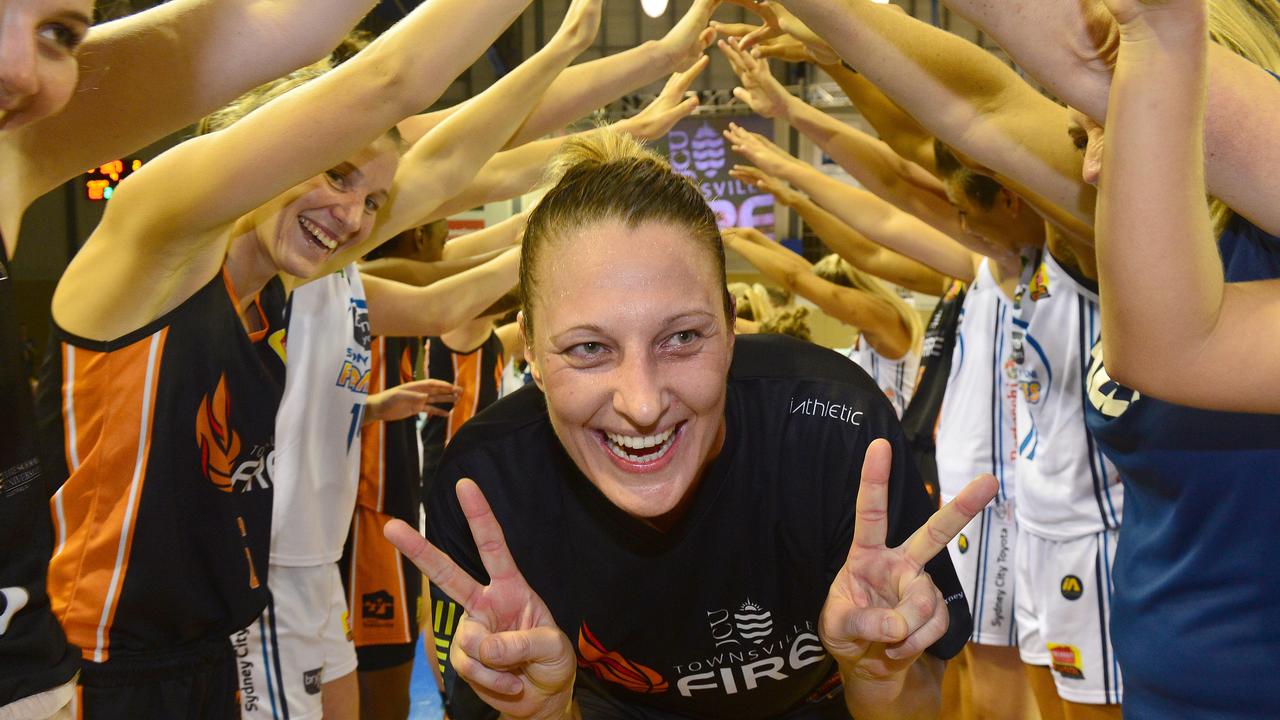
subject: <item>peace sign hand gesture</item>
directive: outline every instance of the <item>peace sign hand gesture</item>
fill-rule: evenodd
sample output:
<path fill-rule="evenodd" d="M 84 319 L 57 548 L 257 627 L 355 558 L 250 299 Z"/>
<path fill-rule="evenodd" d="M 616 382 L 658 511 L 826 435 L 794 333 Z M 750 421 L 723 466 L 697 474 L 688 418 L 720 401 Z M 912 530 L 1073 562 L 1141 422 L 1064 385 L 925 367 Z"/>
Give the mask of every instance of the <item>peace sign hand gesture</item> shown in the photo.
<path fill-rule="evenodd" d="M 994 498 L 999 486 L 992 475 L 983 475 L 969 483 L 953 500 L 937 512 L 900 547 L 887 548 L 888 481 L 891 467 L 890 443 L 880 438 L 867 448 L 857 500 L 854 536 L 847 560 L 831 586 L 820 617 L 819 633 L 825 647 L 841 666 L 842 674 L 851 670 L 858 678 L 877 681 L 900 677 L 926 649 L 943 636 L 948 628 L 949 616 L 944 598 L 923 567 Z"/>
<path fill-rule="evenodd" d="M 450 663 L 483 701 L 507 717 L 549 719 L 569 716 L 576 669 L 575 655 L 569 639 L 560 631 L 545 603 L 530 587 L 514 563 L 502 531 L 479 487 L 466 477 L 456 484 L 457 496 L 491 583 L 482 586 L 443 552 L 402 521 L 393 520 L 384 527 L 384 535 L 426 575 L 431 582 L 466 609 L 450 646 Z"/>

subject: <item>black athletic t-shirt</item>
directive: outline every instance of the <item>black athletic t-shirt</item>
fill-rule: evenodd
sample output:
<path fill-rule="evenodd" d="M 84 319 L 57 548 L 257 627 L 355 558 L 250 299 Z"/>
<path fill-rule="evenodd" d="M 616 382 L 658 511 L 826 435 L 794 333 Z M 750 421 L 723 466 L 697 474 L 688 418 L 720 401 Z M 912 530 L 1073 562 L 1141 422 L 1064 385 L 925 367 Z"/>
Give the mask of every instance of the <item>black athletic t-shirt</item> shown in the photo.
<path fill-rule="evenodd" d="M 827 349 L 777 335 L 739 337 L 727 387 L 725 444 L 700 484 L 687 515 L 663 534 L 612 505 L 578 470 L 555 437 L 540 390 L 531 385 L 498 402 L 466 424 L 447 449 L 428 503 L 428 537 L 476 578 L 488 582 L 452 487 L 458 478 L 470 477 L 480 485 L 504 530 L 515 561 L 576 648 L 579 667 L 575 688 L 585 717 L 847 718 L 836 666 L 816 634 L 818 618 L 832 580 L 845 561 L 852 537 L 858 480 L 866 447 L 874 438 L 887 437 L 895 449 L 889 499 L 890 544 L 901 544 L 932 512 L 891 405 L 863 370 Z M 971 626 L 965 599 L 946 552 L 927 566 L 948 603 L 952 626 L 929 653 L 947 659 L 962 648 Z M 491 715 L 446 663 L 447 711 L 458 720 Z M 433 620 L 440 650 L 446 650 L 463 610 L 433 587 Z"/>
<path fill-rule="evenodd" d="M 59 685 L 72 678 L 79 665 L 79 652 L 69 644 L 51 611 L 46 589 L 47 568 L 54 544 L 49 505 L 50 491 L 38 452 L 36 415 L 19 336 L 7 255 L 0 237 L 0 408 L 0 512 L 0 625 L 0 706 Z"/>
<path fill-rule="evenodd" d="M 938 419 L 949 376 L 957 334 L 961 309 L 966 292 L 965 284 L 954 280 L 936 306 L 925 332 L 917 382 L 912 399 L 904 412 L 901 422 L 921 475 L 932 496 L 941 497 L 935 456 L 936 448 L 935 438 Z"/>

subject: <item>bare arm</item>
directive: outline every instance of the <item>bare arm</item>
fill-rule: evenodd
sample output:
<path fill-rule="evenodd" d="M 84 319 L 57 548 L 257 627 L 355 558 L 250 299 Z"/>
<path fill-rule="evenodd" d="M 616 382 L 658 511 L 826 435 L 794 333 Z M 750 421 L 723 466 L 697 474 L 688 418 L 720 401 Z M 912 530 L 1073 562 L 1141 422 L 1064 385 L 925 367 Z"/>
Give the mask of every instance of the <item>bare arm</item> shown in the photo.
<path fill-rule="evenodd" d="M 429 262 L 411 260 L 406 258 L 390 257 L 360 262 L 359 269 L 363 276 L 371 276 L 416 286 L 425 286 L 480 265 L 501 255 L 505 248 L 473 256 Z"/>
<path fill-rule="evenodd" d="M 728 246 L 742 255 L 765 275 L 789 290 L 811 301 L 826 313 L 846 324 L 858 328 L 870 344 L 881 354 L 890 358 L 901 357 L 911 350 L 911 333 L 889 303 L 866 292 L 838 285 L 819 277 L 812 272 L 812 267 L 806 260 L 752 229 L 743 228 L 725 232 Z"/>
<path fill-rule="evenodd" d="M 904 212 L 871 193 L 845 184 L 786 154 L 763 138 L 732 124 L 726 134 L 733 144 L 732 149 L 750 160 L 767 173 L 792 184 L 842 221 L 876 243 L 921 262 L 942 274 L 967 282 L 973 281 L 976 255 L 952 238 L 912 215 Z"/>
<path fill-rule="evenodd" d="M 495 331 L 503 347 L 504 358 L 509 362 L 514 358 L 518 358 L 524 355 L 524 338 L 518 327 L 518 323 L 513 322 L 498 327 Z"/>
<path fill-rule="evenodd" d="M 527 218 L 527 213 L 519 213 L 494 225 L 462 236 L 446 242 L 444 246 L 443 255 L 444 259 L 463 258 L 497 250 L 503 250 L 518 243 Z"/>
<path fill-rule="evenodd" d="M 1067 134 L 1070 123 L 1066 110 L 1039 93 L 993 55 L 955 35 L 868 0 L 787 0 L 787 6 L 811 28 L 819 28 L 822 36 L 845 59 L 937 137 L 1001 175 L 1015 179 L 1081 219 L 1091 223 L 1095 194 L 1080 178 L 1081 157 Z"/>
<path fill-rule="evenodd" d="M 424 287 L 415 287 L 379 278 L 366 278 L 365 288 L 369 306 L 370 328 L 375 335 L 396 336 L 439 336 L 475 318 L 516 284 L 520 252 L 517 248 L 511 248 L 494 260 Z"/>
<path fill-rule="evenodd" d="M 1102 339 L 1107 370 L 1113 379 L 1161 399 L 1203 407 L 1250 412 L 1280 412 L 1275 395 L 1258 389 L 1277 377 L 1275 359 L 1280 350 L 1280 280 L 1225 285 L 1222 266 L 1204 197 L 1204 134 L 1206 87 L 1209 78 L 1205 6 L 1198 2 L 1172 2 L 1158 8 L 1112 0 L 1129 18 L 1122 26 L 1119 54 L 1109 105 L 1100 194 L 1097 241 L 1103 325 Z"/>
<path fill-rule="evenodd" d="M 1062 2 L 1058 0 L 1010 0 L 996 4 L 981 0 L 948 0 L 947 4 L 993 37 L 1021 67 L 1070 105 L 1101 122 L 1105 117 L 1120 32 L 1116 22 L 1101 0 Z M 1205 174 L 1209 192 L 1271 234 L 1280 234 L 1280 191 L 1274 181 L 1274 168 L 1280 165 L 1280 142 L 1273 131 L 1275 117 L 1280 116 L 1280 83 L 1263 69 L 1216 42 L 1208 48 L 1206 117 L 1204 122 L 1206 155 Z"/>
<path fill-rule="evenodd" d="M 82 71 L 78 91 L 63 112 L 20 132 L 26 182 L 22 186 L 28 202 L 88 168 L 139 149 L 187 125 L 252 88 L 325 56 L 374 4 L 373 0 L 176 0 L 116 21 L 94 27 L 80 53 Z"/>

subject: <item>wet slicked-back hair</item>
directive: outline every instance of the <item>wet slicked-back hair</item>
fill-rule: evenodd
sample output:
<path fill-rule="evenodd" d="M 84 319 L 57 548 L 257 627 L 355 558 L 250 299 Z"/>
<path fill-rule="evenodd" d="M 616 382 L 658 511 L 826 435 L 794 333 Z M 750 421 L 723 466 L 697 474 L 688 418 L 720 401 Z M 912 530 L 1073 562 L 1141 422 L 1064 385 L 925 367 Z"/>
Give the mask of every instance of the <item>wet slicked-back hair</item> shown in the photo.
<path fill-rule="evenodd" d="M 684 228 L 690 236 L 690 255 L 704 254 L 713 264 L 722 289 L 726 319 L 731 322 L 729 293 L 725 284 L 725 254 L 715 215 L 696 186 L 687 178 L 673 171 L 665 160 L 629 136 L 604 128 L 567 140 L 553 162 L 548 177 L 554 184 L 530 213 L 525 229 L 519 276 L 520 294 L 524 301 L 525 330 L 529 339 L 533 337 L 532 305 L 537 294 L 539 259 L 548 245 L 589 226 L 613 220 L 632 230 L 648 222 Z"/>

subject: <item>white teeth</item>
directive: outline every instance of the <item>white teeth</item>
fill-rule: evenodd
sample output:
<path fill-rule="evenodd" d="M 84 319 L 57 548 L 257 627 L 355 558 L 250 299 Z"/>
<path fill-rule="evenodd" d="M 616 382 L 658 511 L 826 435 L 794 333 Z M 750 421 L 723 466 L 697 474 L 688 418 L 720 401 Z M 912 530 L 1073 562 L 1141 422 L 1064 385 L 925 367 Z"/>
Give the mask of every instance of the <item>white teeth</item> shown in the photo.
<path fill-rule="evenodd" d="M 670 449 L 674 442 L 674 427 L 664 432 L 656 435 L 639 437 L 622 435 L 605 432 L 610 441 L 606 445 L 613 454 L 634 463 L 650 463 L 662 458 Z M 659 447 L 656 452 L 646 454 L 642 457 L 626 452 L 624 447 L 638 450 Z"/>
<path fill-rule="evenodd" d="M 644 449 L 656 446 L 665 442 L 670 438 L 674 431 L 674 427 L 656 435 L 644 436 L 628 436 L 612 433 L 606 433 L 609 439 L 614 443 L 621 446 L 636 449 Z"/>
<path fill-rule="evenodd" d="M 329 234 L 322 228 L 314 223 L 303 217 L 299 217 L 300 224 L 319 242 L 328 249 L 332 250 L 337 247 L 337 242 L 329 237 Z"/>

